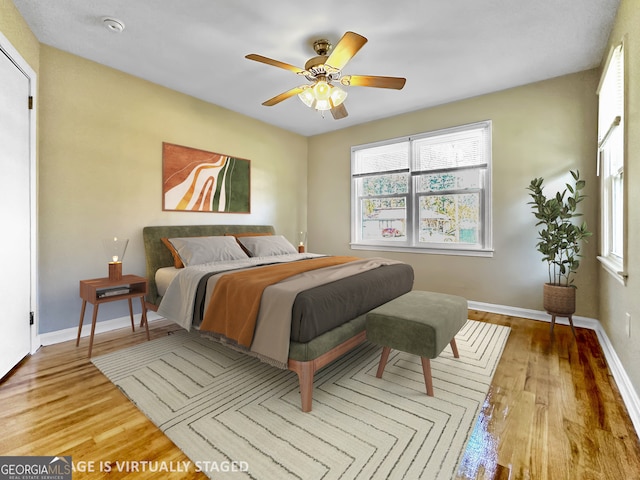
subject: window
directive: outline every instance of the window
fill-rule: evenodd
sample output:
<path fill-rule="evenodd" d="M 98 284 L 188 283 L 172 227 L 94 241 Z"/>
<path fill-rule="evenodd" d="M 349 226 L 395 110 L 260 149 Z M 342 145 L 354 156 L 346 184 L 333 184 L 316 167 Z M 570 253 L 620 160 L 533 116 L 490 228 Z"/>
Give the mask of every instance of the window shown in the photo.
<path fill-rule="evenodd" d="M 352 148 L 352 249 L 390 250 L 491 256 L 491 197 L 490 193 L 491 141 L 491 121 L 486 121 Z"/>
<path fill-rule="evenodd" d="M 620 44 L 613 49 L 606 65 L 598 90 L 599 101 L 598 124 L 598 171 L 601 181 L 601 250 L 599 259 L 607 270 L 624 283 L 626 277 L 625 268 L 625 191 L 624 173 L 625 169 L 624 108 L 624 46 Z"/>

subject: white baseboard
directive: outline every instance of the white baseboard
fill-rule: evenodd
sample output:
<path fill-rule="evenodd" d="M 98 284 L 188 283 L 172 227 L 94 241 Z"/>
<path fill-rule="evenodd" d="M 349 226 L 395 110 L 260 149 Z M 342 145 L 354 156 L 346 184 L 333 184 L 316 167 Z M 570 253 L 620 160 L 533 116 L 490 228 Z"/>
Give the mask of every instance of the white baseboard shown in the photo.
<path fill-rule="evenodd" d="M 598 320 L 588 317 L 572 316 L 575 327 L 587 328 L 595 331 L 609 367 L 616 383 L 635 429 L 636 433 L 640 438 L 640 399 L 608 337 L 601 324 Z M 526 318 L 550 323 L 551 319 L 550 315 L 543 311 L 539 311 L 514 307 L 469 301 L 469 308 L 477 310 L 511 316 Z M 556 324 L 570 325 L 567 318 L 557 318 Z"/>
<path fill-rule="evenodd" d="M 77 327 L 40 334 L 39 337 L 40 345 L 45 346 L 64 342 L 77 339 Z M 129 316 L 108 320 L 96 322 L 95 334 L 102 333 L 122 328 L 131 328 L 131 321 Z M 151 322 L 164 318 L 152 311 L 147 311 L 147 320 Z M 86 323 L 83 326 L 81 337 L 89 337 L 91 330 L 91 325 Z M 141 314 L 138 314 L 134 316 L 134 324 L 138 327 L 140 323 Z"/>
<path fill-rule="evenodd" d="M 549 314 L 543 311 L 500 305 L 491 304 L 472 301 L 468 301 L 469 309 L 474 309 L 482 311 L 523 318 L 531 319 L 541 321 L 550 322 L 551 318 Z M 593 318 L 577 316 L 572 316 L 574 326 L 596 330 L 600 329 L 600 322 Z M 558 317 L 555 324 L 569 325 L 568 319 L 563 317 Z"/>
<path fill-rule="evenodd" d="M 609 367 L 616 383 L 637 433 L 640 438 L 640 400 L 630 380 L 605 331 L 599 323 L 599 328 L 595 330 L 604 353 Z"/>

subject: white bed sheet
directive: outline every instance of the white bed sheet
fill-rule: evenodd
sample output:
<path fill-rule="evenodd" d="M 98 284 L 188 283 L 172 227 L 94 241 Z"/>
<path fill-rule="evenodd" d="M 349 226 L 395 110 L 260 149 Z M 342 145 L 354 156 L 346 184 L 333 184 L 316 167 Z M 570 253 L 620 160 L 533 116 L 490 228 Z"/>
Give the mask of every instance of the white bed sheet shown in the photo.
<path fill-rule="evenodd" d="M 174 267 L 164 267 L 160 268 L 156 271 L 155 278 L 156 287 L 159 295 L 164 296 L 166 292 L 169 285 L 175 277 L 181 270 Z"/>

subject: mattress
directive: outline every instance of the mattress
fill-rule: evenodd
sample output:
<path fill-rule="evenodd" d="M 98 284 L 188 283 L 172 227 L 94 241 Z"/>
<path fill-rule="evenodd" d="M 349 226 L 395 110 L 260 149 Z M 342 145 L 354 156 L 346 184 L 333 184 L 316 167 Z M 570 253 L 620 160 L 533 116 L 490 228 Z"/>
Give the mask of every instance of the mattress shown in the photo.
<path fill-rule="evenodd" d="M 181 270 L 176 268 L 172 266 L 170 267 L 166 267 L 160 268 L 156 271 L 155 276 L 155 280 L 157 288 L 158 294 L 160 297 L 164 296 L 168 287 L 171 282 L 180 271 Z"/>

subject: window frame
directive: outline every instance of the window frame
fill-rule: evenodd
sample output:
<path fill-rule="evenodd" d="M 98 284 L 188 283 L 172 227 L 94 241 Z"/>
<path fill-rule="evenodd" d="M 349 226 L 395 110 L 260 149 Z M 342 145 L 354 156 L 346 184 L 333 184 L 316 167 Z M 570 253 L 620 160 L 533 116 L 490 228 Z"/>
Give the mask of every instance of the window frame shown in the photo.
<path fill-rule="evenodd" d="M 626 286 L 627 279 L 628 246 L 627 227 L 628 189 L 626 172 L 627 162 L 627 143 L 628 133 L 625 120 L 627 109 L 627 54 L 623 41 L 611 47 L 597 90 L 599 106 L 598 111 L 598 162 L 597 173 L 600 178 L 600 253 L 598 259 L 603 267 L 615 280 Z M 622 71 L 618 74 L 621 78 L 618 92 L 621 96 L 619 108 L 613 111 L 613 117 L 604 115 L 601 94 L 608 75 L 617 75 L 609 70 L 616 55 Z M 621 152 L 618 164 L 612 168 L 612 159 L 617 149 Z M 617 238 L 622 246 L 616 245 Z M 621 53 L 615 53 L 619 48 Z M 606 112 L 611 113 L 610 107 Z"/>
<path fill-rule="evenodd" d="M 351 149 L 351 248 L 355 250 L 372 250 L 417 253 L 493 257 L 491 172 L 492 164 L 492 124 L 491 119 L 458 126 L 440 129 L 423 133 L 354 146 Z M 441 243 L 419 242 L 419 232 L 420 218 L 419 205 L 421 197 L 432 195 L 453 195 L 479 193 L 479 206 L 480 224 L 477 244 L 453 243 L 449 244 Z M 408 193 L 385 194 L 383 198 L 406 198 L 405 204 L 406 218 L 405 240 L 374 240 L 361 238 L 362 220 L 361 203 L 364 198 L 382 198 L 381 195 L 362 195 L 358 188 L 360 178 L 393 173 L 408 173 Z M 421 140 L 449 135 L 478 129 L 484 140 L 483 163 L 472 166 L 426 170 L 419 170 L 416 149 Z M 408 167 L 400 169 L 362 173 L 356 173 L 357 152 L 393 145 L 407 144 L 408 154 Z M 478 171 L 480 185 L 476 188 L 460 189 L 451 189 L 434 192 L 419 191 L 418 185 L 421 175 L 442 173 L 465 170 Z"/>

